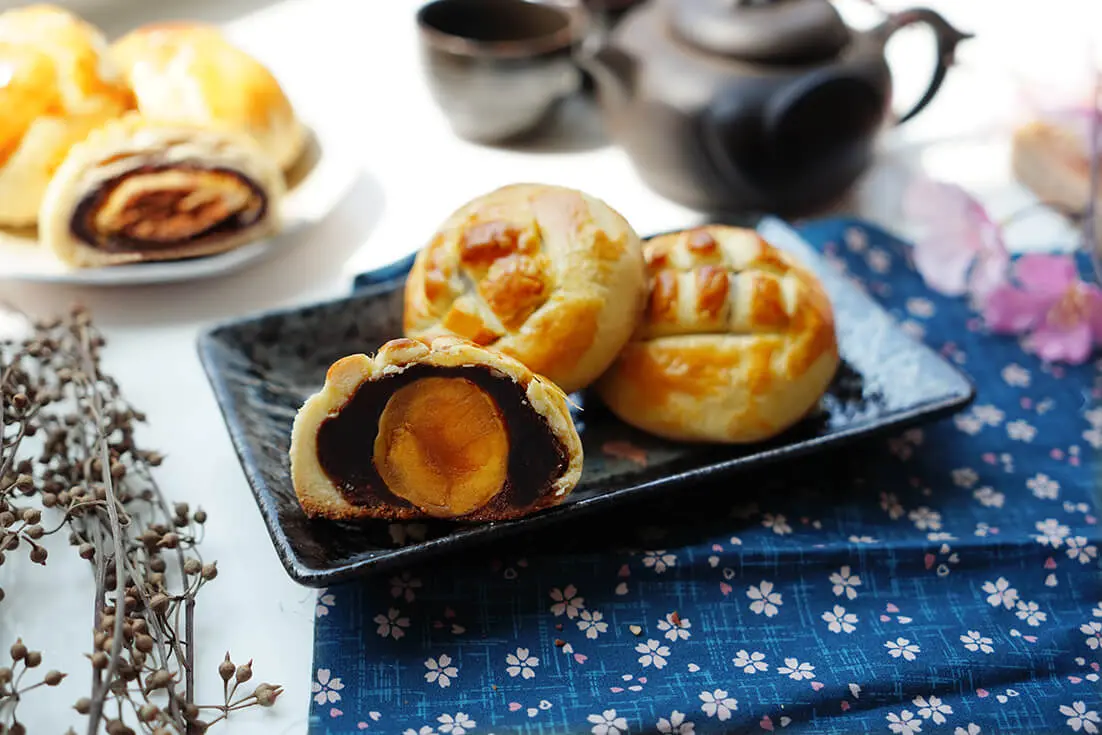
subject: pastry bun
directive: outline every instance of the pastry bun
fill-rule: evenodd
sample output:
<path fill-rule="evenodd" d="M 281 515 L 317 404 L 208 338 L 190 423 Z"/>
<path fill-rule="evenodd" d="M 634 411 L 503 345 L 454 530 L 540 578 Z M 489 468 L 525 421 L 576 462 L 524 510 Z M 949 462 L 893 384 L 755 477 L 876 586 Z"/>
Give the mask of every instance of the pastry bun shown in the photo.
<path fill-rule="evenodd" d="M 111 49 L 112 57 L 121 68 L 134 92 L 140 112 L 148 118 L 242 131 L 251 135 L 282 171 L 288 169 L 299 159 L 305 144 L 305 130 L 278 81 L 262 63 L 230 42 L 218 27 L 201 23 L 177 22 L 143 26 L 132 31 L 115 42 Z"/>
<path fill-rule="evenodd" d="M 33 226 L 47 184 L 71 146 L 105 121 L 122 114 L 133 105 L 133 99 L 122 78 L 104 54 L 108 45 L 99 30 L 72 14 L 53 5 L 37 4 L 0 13 L 0 132 L 0 226 Z"/>
<path fill-rule="evenodd" d="M 248 135 L 152 121 L 134 113 L 107 123 L 72 148 L 50 183 L 43 200 L 39 220 L 39 240 L 63 262 L 74 267 L 95 267 L 186 258 L 223 253 L 279 229 L 284 182 L 278 169 Z"/>
<path fill-rule="evenodd" d="M 768 439 L 797 423 L 818 403 L 840 365 L 831 304 L 818 279 L 787 254 L 766 243 L 754 230 L 722 226 L 709 226 L 654 238 L 644 246 L 651 279 L 650 301 L 642 324 L 611 369 L 596 383 L 595 391 L 617 417 L 641 430 L 672 440 L 720 443 L 750 443 Z"/>
<path fill-rule="evenodd" d="M 569 392 L 585 388 L 610 365 L 633 332 L 646 300 L 646 278 L 640 238 L 624 218 L 605 203 L 580 191 L 551 185 L 517 184 L 496 189 L 463 205 L 444 222 L 427 246 L 419 252 L 406 284 L 404 323 L 406 335 L 423 338 L 452 333 L 515 358 Z"/>
<path fill-rule="evenodd" d="M 430 342 L 401 338 L 385 343 L 372 358 L 362 354 L 341 358 L 329 368 L 323 388 L 304 403 L 294 421 L 290 449 L 291 479 L 301 505 L 308 516 L 340 520 L 364 518 L 406 519 L 427 517 L 466 521 L 489 521 L 516 518 L 560 503 L 575 487 L 582 471 L 582 446 L 562 391 L 515 360 L 457 338 L 441 337 Z"/>

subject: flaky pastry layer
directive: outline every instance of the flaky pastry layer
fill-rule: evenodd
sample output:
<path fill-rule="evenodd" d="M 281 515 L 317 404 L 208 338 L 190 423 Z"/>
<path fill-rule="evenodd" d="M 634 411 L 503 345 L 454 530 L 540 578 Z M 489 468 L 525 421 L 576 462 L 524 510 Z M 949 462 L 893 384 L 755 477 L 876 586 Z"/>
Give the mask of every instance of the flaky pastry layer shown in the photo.
<path fill-rule="evenodd" d="M 134 113 L 109 122 L 71 150 L 47 188 L 39 216 L 39 240 L 62 261 L 74 267 L 96 267 L 204 256 L 225 252 L 277 231 L 281 227 L 280 208 L 285 188 L 281 172 L 249 136 L 239 133 L 152 121 Z"/>
<path fill-rule="evenodd" d="M 606 369 L 634 331 L 646 299 L 646 278 L 640 238 L 623 217 L 605 203 L 582 192 L 563 187 L 534 184 L 517 184 L 499 188 L 462 206 L 447 219 L 417 257 L 405 287 L 405 329 L 407 336 L 457 335 L 515 358 L 569 392 L 585 388 Z"/>
<path fill-rule="evenodd" d="M 652 282 L 648 308 L 635 336 L 596 385 L 596 392 L 617 416 L 640 429 L 673 440 L 725 443 L 747 443 L 765 440 L 792 426 L 816 405 L 835 374 L 839 361 L 831 304 L 818 279 L 790 256 L 765 242 L 752 230 L 721 226 L 710 226 L 654 238 L 644 247 Z"/>
<path fill-rule="evenodd" d="M 384 344 L 375 355 L 350 355 L 335 362 L 329 369 L 322 389 L 307 400 L 297 413 L 292 429 L 290 462 L 293 485 L 300 503 L 308 516 L 344 520 L 376 517 L 398 520 L 424 517 L 424 513 L 413 507 L 357 505 L 351 502 L 325 471 L 319 458 L 318 436 L 323 423 L 339 414 L 364 383 L 392 378 L 415 366 L 450 368 L 476 366 L 491 370 L 499 379 L 511 381 L 521 387 L 532 410 L 545 421 L 562 448 L 567 464 L 533 506 L 515 510 L 517 516 L 560 503 L 579 482 L 583 464 L 582 444 L 570 415 L 566 396 L 558 386 L 533 372 L 516 360 L 458 338 L 443 336 L 428 341 L 400 338 Z M 491 518 L 477 511 L 466 520 L 498 520 L 506 516 L 500 512 Z M 370 447 L 377 427 L 364 427 L 364 447 Z M 512 451 L 525 451 L 522 446 Z"/>

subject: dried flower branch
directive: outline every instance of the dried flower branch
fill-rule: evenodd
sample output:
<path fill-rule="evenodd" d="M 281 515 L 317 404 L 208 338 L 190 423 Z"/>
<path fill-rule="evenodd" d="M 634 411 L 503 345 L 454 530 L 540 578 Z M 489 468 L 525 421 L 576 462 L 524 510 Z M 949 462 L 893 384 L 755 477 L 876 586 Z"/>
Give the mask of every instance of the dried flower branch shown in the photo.
<path fill-rule="evenodd" d="M 0 341 L 0 560 L 25 548 L 30 562 L 45 566 L 49 555 L 40 542 L 45 536 L 67 530 L 71 547 L 92 566 L 96 585 L 91 653 L 86 654 L 93 670 L 92 691 L 73 706 L 87 718 L 87 733 L 132 734 L 202 733 L 232 712 L 255 706 L 271 706 L 283 689 L 262 683 L 246 695 L 237 691 L 252 678 L 252 662 L 239 667 L 226 660 L 232 671 L 222 704 L 204 707 L 195 703 L 195 605 L 198 592 L 218 576 L 215 562 L 204 562 L 197 549 L 206 515 L 202 509 L 192 511 L 186 503 L 169 504 L 150 471 L 162 461 L 161 454 L 140 449 L 134 439 L 135 426 L 145 418 L 125 401 L 117 383 L 100 369 L 100 352 L 105 343 L 86 312 L 77 308 L 64 320 L 30 323 L 26 337 Z M 28 671 L 41 664 L 41 653 L 27 650 L 20 640 L 11 647 L 12 666 L 0 668 L 0 732 L 26 732 L 16 713 L 22 697 L 34 689 L 58 685 L 65 675 L 52 670 L 36 682 L 24 683 Z M 205 709 L 215 715 L 205 721 L 201 715 Z"/>

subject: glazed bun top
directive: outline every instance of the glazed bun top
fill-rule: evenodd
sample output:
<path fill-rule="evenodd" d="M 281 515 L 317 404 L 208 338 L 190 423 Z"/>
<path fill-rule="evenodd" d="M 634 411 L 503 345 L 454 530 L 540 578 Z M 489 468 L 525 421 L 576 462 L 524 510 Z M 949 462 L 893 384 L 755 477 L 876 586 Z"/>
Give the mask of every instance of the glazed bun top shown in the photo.
<path fill-rule="evenodd" d="M 677 335 L 705 334 L 742 336 L 785 337 L 791 352 L 788 359 L 807 366 L 835 347 L 834 319 L 831 304 L 818 279 L 793 257 L 764 241 L 755 230 L 712 225 L 654 238 L 645 245 L 645 256 L 652 283 L 648 307 L 635 338 L 645 340 Z"/>
<path fill-rule="evenodd" d="M 138 108 L 144 116 L 156 119 L 228 128 L 248 132 L 283 170 L 296 162 L 304 147 L 305 131 L 279 82 L 264 64 L 231 42 L 218 27 L 204 23 L 180 21 L 142 26 L 121 37 L 111 48 L 112 57 L 122 69 L 136 96 Z"/>
<path fill-rule="evenodd" d="M 405 327 L 408 336 L 457 335 L 508 354 L 569 392 L 584 388 L 609 366 L 634 330 L 646 299 L 646 279 L 640 238 L 624 218 L 604 202 L 582 192 L 562 187 L 536 184 L 516 184 L 500 188 L 463 205 L 448 218 L 417 257 L 406 286 Z"/>

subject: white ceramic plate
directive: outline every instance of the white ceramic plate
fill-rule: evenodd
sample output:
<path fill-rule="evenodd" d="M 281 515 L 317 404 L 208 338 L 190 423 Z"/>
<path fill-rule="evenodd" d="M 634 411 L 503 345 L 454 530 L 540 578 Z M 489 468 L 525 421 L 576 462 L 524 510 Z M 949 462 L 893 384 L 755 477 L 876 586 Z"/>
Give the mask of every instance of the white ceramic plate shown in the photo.
<path fill-rule="evenodd" d="M 324 218 L 336 205 L 355 179 L 356 172 L 347 157 L 334 150 L 333 142 L 323 138 L 316 127 L 311 127 L 310 141 L 302 159 L 292 170 L 289 176 L 291 187 L 283 202 L 283 228 L 279 233 L 220 255 L 177 261 L 141 263 L 130 265 L 79 269 L 66 266 L 38 244 L 33 235 L 0 230 L 0 280 L 8 279 L 29 282 L 62 283 L 101 286 L 124 286 L 185 281 L 224 275 L 251 265 L 295 241 L 298 232 Z"/>

